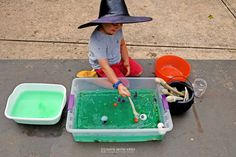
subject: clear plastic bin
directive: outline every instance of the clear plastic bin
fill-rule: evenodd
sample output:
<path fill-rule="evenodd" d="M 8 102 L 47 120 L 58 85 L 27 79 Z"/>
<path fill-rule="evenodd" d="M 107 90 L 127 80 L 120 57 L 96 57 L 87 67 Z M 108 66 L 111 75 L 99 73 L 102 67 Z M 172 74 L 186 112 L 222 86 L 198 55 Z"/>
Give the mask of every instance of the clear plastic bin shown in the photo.
<path fill-rule="evenodd" d="M 71 90 L 71 94 L 69 100 L 68 106 L 66 126 L 66 130 L 73 135 L 74 140 L 80 142 L 135 142 L 157 140 L 162 140 L 166 132 L 172 131 L 173 125 L 168 105 L 164 97 L 160 93 L 160 86 L 155 82 L 155 78 L 148 78 L 140 77 L 138 78 L 120 78 L 121 82 L 126 79 L 129 82 L 128 87 L 130 89 L 143 89 L 143 88 L 156 90 L 158 96 L 157 100 L 160 105 L 161 119 L 161 123 L 158 123 L 156 128 L 126 129 L 77 129 L 73 126 L 76 114 L 76 106 L 78 98 L 76 97 L 80 91 L 106 89 L 112 89 L 112 84 L 105 78 L 77 78 L 73 80 Z"/>

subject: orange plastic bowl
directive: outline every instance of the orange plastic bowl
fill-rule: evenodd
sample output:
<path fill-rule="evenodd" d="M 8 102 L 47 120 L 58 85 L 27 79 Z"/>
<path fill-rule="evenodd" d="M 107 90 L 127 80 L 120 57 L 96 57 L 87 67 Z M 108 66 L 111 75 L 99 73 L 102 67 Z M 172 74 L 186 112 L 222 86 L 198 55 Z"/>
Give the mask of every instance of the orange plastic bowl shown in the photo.
<path fill-rule="evenodd" d="M 167 82 L 179 81 L 183 81 L 185 82 L 188 77 L 189 77 L 191 69 L 190 65 L 187 61 L 180 57 L 172 55 L 166 55 L 164 56 L 159 57 L 161 58 L 156 59 L 155 70 L 156 77 L 159 77 L 163 79 Z"/>

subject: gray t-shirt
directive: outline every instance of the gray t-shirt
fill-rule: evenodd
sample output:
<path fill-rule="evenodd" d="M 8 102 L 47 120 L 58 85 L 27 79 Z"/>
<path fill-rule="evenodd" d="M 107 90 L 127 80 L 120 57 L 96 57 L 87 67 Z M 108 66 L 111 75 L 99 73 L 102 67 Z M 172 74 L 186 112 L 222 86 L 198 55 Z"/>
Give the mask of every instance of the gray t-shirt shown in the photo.
<path fill-rule="evenodd" d="M 107 59 L 109 64 L 110 65 L 115 64 L 120 62 L 121 58 L 120 50 L 120 46 L 121 40 L 123 37 L 122 29 L 120 29 L 117 33 L 113 35 L 109 35 L 99 31 L 96 29 L 95 29 L 91 36 L 89 43 L 89 54 L 88 54 L 90 66 L 94 69 L 99 69 L 101 68 L 98 63 L 98 60 L 101 59 Z"/>

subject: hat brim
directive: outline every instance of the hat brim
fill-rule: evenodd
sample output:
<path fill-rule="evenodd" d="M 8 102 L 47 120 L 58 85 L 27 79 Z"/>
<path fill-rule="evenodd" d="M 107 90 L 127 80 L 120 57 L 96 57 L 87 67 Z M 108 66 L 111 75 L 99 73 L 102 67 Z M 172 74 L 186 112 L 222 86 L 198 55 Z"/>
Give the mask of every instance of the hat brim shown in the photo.
<path fill-rule="evenodd" d="M 152 19 L 151 17 L 135 16 L 104 16 L 102 17 L 97 19 L 89 22 L 85 24 L 81 25 L 78 27 L 79 29 L 91 26 L 95 26 L 100 24 L 103 23 L 123 23 L 121 24 L 128 23 L 137 23 L 151 21 Z"/>

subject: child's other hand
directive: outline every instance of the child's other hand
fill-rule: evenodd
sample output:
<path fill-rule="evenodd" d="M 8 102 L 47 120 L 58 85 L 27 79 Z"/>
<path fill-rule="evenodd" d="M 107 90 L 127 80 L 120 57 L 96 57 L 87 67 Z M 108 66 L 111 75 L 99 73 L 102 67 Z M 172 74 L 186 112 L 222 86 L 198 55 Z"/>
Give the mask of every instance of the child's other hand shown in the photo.
<path fill-rule="evenodd" d="M 119 84 L 118 88 L 119 94 L 123 97 L 124 97 L 128 96 L 129 98 L 130 94 L 130 93 L 128 89 L 121 83 L 122 84 Z"/>
<path fill-rule="evenodd" d="M 125 75 L 125 76 L 129 76 L 130 74 L 130 66 L 129 61 L 125 61 L 124 63 L 124 67 L 125 66 L 127 71 Z"/>

